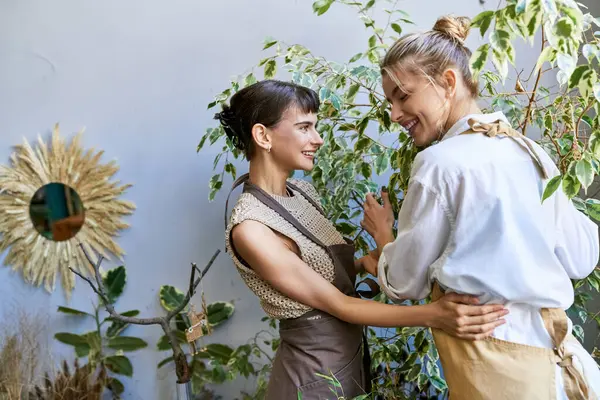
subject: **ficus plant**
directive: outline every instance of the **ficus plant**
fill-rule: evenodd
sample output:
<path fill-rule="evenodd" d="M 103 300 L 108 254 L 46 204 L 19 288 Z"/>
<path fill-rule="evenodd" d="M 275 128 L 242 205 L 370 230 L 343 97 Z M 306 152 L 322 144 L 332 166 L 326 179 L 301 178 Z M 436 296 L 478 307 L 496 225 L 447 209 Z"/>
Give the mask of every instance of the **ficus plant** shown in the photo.
<path fill-rule="evenodd" d="M 87 366 L 93 371 L 100 369 L 102 373 L 109 376 L 107 387 L 112 393 L 114 398 L 118 398 L 125 388 L 122 383 L 116 376 L 120 375 L 129 377 L 133 376 L 133 366 L 125 353 L 142 349 L 147 347 L 147 343 L 141 338 L 123 335 L 130 325 L 114 319 L 104 311 L 103 303 L 101 301 L 93 305 L 93 310 L 88 312 L 62 306 L 58 306 L 58 311 L 76 318 L 90 319 L 94 321 L 94 329 L 83 334 L 78 334 L 67 332 L 55 333 L 55 339 L 73 347 L 78 358 L 87 358 Z M 114 304 L 123 292 L 126 282 L 127 274 L 124 266 L 120 266 L 106 272 L 102 277 L 108 298 Z M 139 314 L 139 310 L 131 310 L 120 313 L 125 316 L 134 317 Z"/>
<path fill-rule="evenodd" d="M 517 130 L 539 142 L 556 163 L 561 174 L 547 182 L 543 195 L 544 200 L 560 189 L 564 191 L 580 211 L 600 222 L 600 201 L 593 199 L 588 191 L 600 169 L 600 82 L 598 78 L 600 55 L 600 20 L 587 13 L 584 6 L 572 0 L 501 0 L 497 7 L 472 16 L 472 34 L 482 35 L 484 44 L 473 51 L 471 62 L 472 73 L 480 80 L 482 106 L 488 111 L 503 111 Z M 402 205 L 403 194 L 407 188 L 411 165 L 418 150 L 405 130 L 391 119 L 388 104 L 382 92 L 379 62 L 385 52 L 413 23 L 407 13 L 397 8 L 397 1 L 389 0 L 353 1 L 349 0 L 317 0 L 312 6 L 316 15 L 323 15 L 333 6 L 353 7 L 369 35 L 363 51 L 342 60 L 331 60 L 314 53 L 303 45 L 269 38 L 264 41 L 265 57 L 255 66 L 236 78 L 207 105 L 209 109 L 218 107 L 240 89 L 262 78 L 274 78 L 281 70 L 296 83 L 312 88 L 318 93 L 322 103 L 318 114 L 320 131 L 325 143 L 318 152 L 314 169 L 306 174 L 322 197 L 322 204 L 329 218 L 343 234 L 353 238 L 360 256 L 373 246 L 371 239 L 359 227 L 363 199 L 368 192 L 379 192 L 378 182 L 387 178 L 387 186 L 396 214 Z M 438 356 L 429 330 L 416 328 L 370 329 L 369 342 L 376 376 L 374 391 L 382 398 L 436 398 L 448 388 L 441 376 Z M 235 161 L 242 158 L 220 126 L 208 127 L 196 150 L 210 145 L 219 149 L 214 161 L 215 172 L 209 183 L 211 201 L 227 180 L 236 179 Z M 588 301 L 600 291 L 600 270 L 596 269 L 588 278 L 572 282 L 577 290 L 575 304 L 568 312 L 583 323 L 600 322 L 599 310 L 588 310 Z M 514 45 L 520 41 L 528 43 L 536 54 L 535 65 L 521 65 Z M 375 10 L 384 11 L 386 16 L 381 22 L 374 19 Z M 583 340 L 583 328 L 577 324 L 573 330 L 576 336 Z M 543 86 L 544 75 L 551 77 L 552 85 Z M 376 301 L 390 301 L 380 293 Z"/>

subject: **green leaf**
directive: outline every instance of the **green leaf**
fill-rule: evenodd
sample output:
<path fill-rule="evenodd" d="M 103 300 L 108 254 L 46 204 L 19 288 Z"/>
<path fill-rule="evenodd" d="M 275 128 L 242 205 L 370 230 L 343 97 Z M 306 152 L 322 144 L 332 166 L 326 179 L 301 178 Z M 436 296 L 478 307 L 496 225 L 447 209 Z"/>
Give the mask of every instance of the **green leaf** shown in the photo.
<path fill-rule="evenodd" d="M 270 59 L 266 64 L 264 70 L 264 75 L 265 79 L 270 79 L 274 77 L 276 73 L 277 69 L 277 67 L 276 60 L 272 59 Z"/>
<path fill-rule="evenodd" d="M 312 8 L 313 6 L 313 11 L 319 16 L 327 12 L 334 0 L 318 0 L 313 3 Z"/>
<path fill-rule="evenodd" d="M 236 167 L 231 163 L 227 163 L 225 166 L 225 171 L 231 175 L 234 181 L 236 178 Z"/>
<path fill-rule="evenodd" d="M 528 0 L 518 0 L 515 10 L 515 11 L 517 14 L 521 14 L 525 12 L 526 9 L 528 4 Z"/>
<path fill-rule="evenodd" d="M 419 375 L 421 371 L 421 365 L 419 364 L 415 364 L 417 365 L 413 365 L 411 369 L 407 375 L 406 380 L 410 382 L 416 380 Z"/>
<path fill-rule="evenodd" d="M 267 49 L 273 46 L 278 43 L 278 41 L 274 39 L 270 38 L 267 38 L 264 43 L 264 45 L 263 50 Z"/>
<path fill-rule="evenodd" d="M 84 335 L 79 335 L 65 332 L 55 334 L 55 339 L 62 343 L 67 344 L 73 346 L 89 346 L 87 339 Z"/>
<path fill-rule="evenodd" d="M 381 153 L 383 154 L 378 155 L 376 159 L 375 160 L 375 168 L 376 174 L 380 175 L 386 171 L 389 167 L 389 156 L 385 153 Z"/>
<path fill-rule="evenodd" d="M 103 281 L 108 299 L 111 303 L 115 303 L 118 298 L 123 292 L 126 281 L 126 271 L 124 266 L 120 266 L 115 268 L 108 271 L 103 277 Z"/>
<path fill-rule="evenodd" d="M 583 159 L 577 162 L 576 167 L 576 174 L 579 181 L 582 185 L 585 190 L 593 183 L 594 174 L 591 163 L 587 160 Z"/>
<path fill-rule="evenodd" d="M 228 302 L 214 302 L 207 305 L 208 321 L 213 327 L 221 324 L 227 320 L 234 314 L 235 308 L 233 304 Z"/>
<path fill-rule="evenodd" d="M 559 187 L 562 180 L 562 176 L 559 175 L 554 177 L 549 181 L 544 190 L 542 198 L 542 202 L 544 201 L 552 195 Z"/>
<path fill-rule="evenodd" d="M 580 82 L 586 71 L 588 71 L 590 67 L 587 65 L 581 65 L 574 70 L 570 77 L 569 82 L 569 88 L 573 88 L 579 85 Z"/>
<path fill-rule="evenodd" d="M 206 350 L 209 355 L 223 364 L 226 364 L 229 360 L 234 350 L 230 347 L 222 344 L 210 344 L 206 346 Z"/>
<path fill-rule="evenodd" d="M 373 35 L 369 38 L 368 43 L 370 48 L 372 48 L 376 46 L 376 37 L 377 36 Z"/>
<path fill-rule="evenodd" d="M 600 102 L 600 82 L 596 82 L 593 86 L 592 91 L 593 89 L 594 98 L 595 96 L 596 101 Z"/>
<path fill-rule="evenodd" d="M 91 349 L 89 345 L 76 345 L 75 348 L 76 356 L 80 358 L 83 357 L 85 357 L 89 355 Z"/>
<path fill-rule="evenodd" d="M 507 51 L 511 45 L 510 38 L 510 34 L 504 30 L 498 29 L 493 32 L 490 36 L 490 42 L 493 48 L 499 51 Z"/>
<path fill-rule="evenodd" d="M 162 285 L 159 294 L 161 304 L 166 311 L 172 311 L 176 309 L 185 299 L 185 294 L 181 291 L 173 286 L 169 285 Z"/>
<path fill-rule="evenodd" d="M 579 325 L 574 325 L 573 328 L 573 333 L 575 337 L 577 337 L 582 343 L 584 340 L 584 332 L 583 328 Z"/>
<path fill-rule="evenodd" d="M 247 75 L 244 81 L 245 86 L 249 86 L 257 82 L 257 80 L 254 74 L 252 73 L 251 73 Z"/>
<path fill-rule="evenodd" d="M 164 359 L 158 363 L 157 368 L 160 368 L 165 365 L 169 363 L 174 361 L 173 355 Z"/>
<path fill-rule="evenodd" d="M 597 221 L 600 221 L 600 201 L 595 199 L 589 199 L 585 202 L 588 215 L 589 217 Z"/>
<path fill-rule="evenodd" d="M 483 37 L 487 31 L 495 15 L 495 11 L 484 11 L 473 18 L 470 26 L 475 27 L 479 26 L 481 35 Z"/>
<path fill-rule="evenodd" d="M 108 339 L 108 347 L 117 350 L 121 350 L 126 352 L 129 351 L 134 351 L 143 348 L 147 347 L 147 343 L 142 339 L 136 337 L 119 336 Z"/>
<path fill-rule="evenodd" d="M 111 376 L 108 383 L 108 387 L 114 394 L 119 395 L 123 393 L 124 391 L 124 386 L 121 381 Z"/>
<path fill-rule="evenodd" d="M 157 344 L 157 349 L 160 351 L 170 350 L 171 346 L 168 337 L 164 334 L 159 340 Z M 187 343 L 187 339 L 185 333 L 186 332 L 176 330 L 175 333 L 177 340 L 180 344 L 184 344 Z"/>
<path fill-rule="evenodd" d="M 352 57 L 349 61 L 349 63 L 353 63 L 357 61 L 361 58 L 362 58 L 363 54 L 364 53 L 358 53 Z"/>
<path fill-rule="evenodd" d="M 571 36 L 575 28 L 573 24 L 572 20 L 566 17 L 563 17 L 558 20 L 555 27 L 557 35 L 561 37 L 569 39 Z"/>
<path fill-rule="evenodd" d="M 581 186 L 580 182 L 576 179 L 569 175 L 567 175 L 563 177 L 562 186 L 563 186 L 563 190 L 568 197 L 571 198 L 577 195 L 581 187 Z"/>
<path fill-rule="evenodd" d="M 437 376 L 431 376 L 430 379 L 431 384 L 435 387 L 434 388 L 441 392 L 443 392 L 447 389 L 447 385 L 444 380 Z"/>
<path fill-rule="evenodd" d="M 67 314 L 79 316 L 92 316 L 92 315 L 86 312 L 70 308 L 61 306 L 59 306 L 57 310 L 59 312 L 61 312 Z"/>
<path fill-rule="evenodd" d="M 358 84 L 352 84 L 349 88 L 347 93 L 346 96 L 347 100 L 350 102 L 354 101 L 355 97 L 358 92 L 360 88 L 360 85 Z"/>
<path fill-rule="evenodd" d="M 400 25 L 396 23 L 392 23 L 391 26 L 394 31 L 400 35 L 402 34 L 402 29 Z"/>
<path fill-rule="evenodd" d="M 478 48 L 473 54 L 470 61 L 473 75 L 476 77 L 483 68 L 484 67 L 489 55 L 490 45 L 486 43 Z"/>
<path fill-rule="evenodd" d="M 119 355 L 114 356 L 105 357 L 104 362 L 107 368 L 114 373 L 130 377 L 133 375 L 133 367 L 130 361 L 127 357 Z"/>
<path fill-rule="evenodd" d="M 546 62 L 552 62 L 556 56 L 556 50 L 551 47 L 546 47 L 541 53 L 538 59 L 536 66 L 536 71 L 539 71 L 542 67 L 542 65 Z"/>

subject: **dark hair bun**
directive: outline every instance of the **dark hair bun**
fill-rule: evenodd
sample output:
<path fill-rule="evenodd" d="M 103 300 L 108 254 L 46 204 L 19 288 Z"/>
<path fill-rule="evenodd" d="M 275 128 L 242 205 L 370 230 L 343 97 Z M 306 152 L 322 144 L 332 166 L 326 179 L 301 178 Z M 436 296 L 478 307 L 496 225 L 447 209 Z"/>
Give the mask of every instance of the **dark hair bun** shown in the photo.
<path fill-rule="evenodd" d="M 231 141 L 236 148 L 242 152 L 246 152 L 248 148 L 248 145 L 240 135 L 239 133 L 239 120 L 232 109 L 228 105 L 224 104 L 222 111 L 215 114 L 214 119 L 218 120 L 223 128 L 227 136 Z"/>
<path fill-rule="evenodd" d="M 434 25 L 433 30 L 441 33 L 456 40 L 463 45 L 468 36 L 470 30 L 471 24 L 471 20 L 467 17 L 443 16 L 438 19 Z"/>

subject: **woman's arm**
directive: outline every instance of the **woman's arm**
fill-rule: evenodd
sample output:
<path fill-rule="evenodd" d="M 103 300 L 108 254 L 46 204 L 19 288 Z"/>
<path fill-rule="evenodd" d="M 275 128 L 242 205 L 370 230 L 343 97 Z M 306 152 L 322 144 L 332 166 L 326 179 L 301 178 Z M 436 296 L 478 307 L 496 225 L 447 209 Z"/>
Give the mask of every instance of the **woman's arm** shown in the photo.
<path fill-rule="evenodd" d="M 491 335 L 494 328 L 504 323 L 500 318 L 507 313 L 501 305 L 472 306 L 456 303 L 460 302 L 474 304 L 478 301 L 470 296 L 454 295 L 447 295 L 440 301 L 431 304 L 409 307 L 392 305 L 350 297 L 345 295 L 302 261 L 295 251 L 295 244 L 290 240 L 279 236 L 268 227 L 256 221 L 246 220 L 232 229 L 232 238 L 237 252 L 252 268 L 259 276 L 289 298 L 316 309 L 324 311 L 342 320 L 357 324 L 382 327 L 419 326 L 439 328 L 464 339 L 478 339 Z"/>
<path fill-rule="evenodd" d="M 581 212 L 577 210 L 573 204 L 561 190 L 554 195 L 557 196 L 556 201 L 557 241 L 555 248 L 555 254 L 560 261 L 568 275 L 572 279 L 582 279 L 588 276 L 598 264 L 599 252 L 599 243 L 598 226 Z"/>

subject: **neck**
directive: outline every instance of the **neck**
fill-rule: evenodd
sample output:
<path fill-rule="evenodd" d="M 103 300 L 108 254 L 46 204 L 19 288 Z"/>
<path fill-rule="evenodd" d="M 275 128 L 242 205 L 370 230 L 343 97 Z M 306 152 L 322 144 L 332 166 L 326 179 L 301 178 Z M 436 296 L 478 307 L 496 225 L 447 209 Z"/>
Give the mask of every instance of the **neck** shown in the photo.
<path fill-rule="evenodd" d="M 249 170 L 249 178 L 250 182 L 259 187 L 269 194 L 281 196 L 286 196 L 286 181 L 291 171 L 286 171 L 274 163 L 271 159 L 259 158 L 250 161 Z"/>
<path fill-rule="evenodd" d="M 444 132 L 446 132 L 457 122 L 461 119 L 468 115 L 473 114 L 481 114 L 482 112 L 480 108 L 474 99 L 470 98 L 466 100 L 453 107 L 448 119 L 444 127 Z"/>

